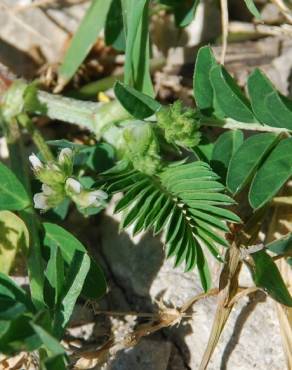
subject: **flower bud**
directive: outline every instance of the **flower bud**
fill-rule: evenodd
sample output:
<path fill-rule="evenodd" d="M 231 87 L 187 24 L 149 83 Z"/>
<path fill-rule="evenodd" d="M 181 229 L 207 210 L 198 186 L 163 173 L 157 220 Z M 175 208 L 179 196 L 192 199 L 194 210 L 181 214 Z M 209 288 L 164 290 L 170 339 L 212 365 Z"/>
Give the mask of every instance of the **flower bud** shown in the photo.
<path fill-rule="evenodd" d="M 107 193 L 101 190 L 96 190 L 90 191 L 86 190 L 82 190 L 79 195 L 73 195 L 72 198 L 75 203 L 81 208 L 98 207 L 99 207 L 105 204 L 105 201 L 108 197 Z"/>
<path fill-rule="evenodd" d="M 59 164 L 63 164 L 67 159 L 71 160 L 73 156 L 73 153 L 71 149 L 69 148 L 63 148 L 60 152 L 58 158 L 58 160 Z"/>
<path fill-rule="evenodd" d="M 58 164 L 64 173 L 66 173 L 67 176 L 71 176 L 73 171 L 73 159 L 74 155 L 72 149 L 68 148 L 63 148 L 60 152 L 58 158 Z"/>
<path fill-rule="evenodd" d="M 31 164 L 34 171 L 38 171 L 38 170 L 43 168 L 44 167 L 43 164 L 37 156 L 33 153 L 29 156 L 29 160 Z"/>
<path fill-rule="evenodd" d="M 34 203 L 34 207 L 37 209 L 39 209 L 45 211 L 49 209 L 48 201 L 48 197 L 43 193 L 36 193 L 33 198 Z"/>
<path fill-rule="evenodd" d="M 65 186 L 66 192 L 70 195 L 80 194 L 81 190 L 82 190 L 82 186 L 79 181 L 76 180 L 72 178 L 68 178 L 66 181 Z"/>

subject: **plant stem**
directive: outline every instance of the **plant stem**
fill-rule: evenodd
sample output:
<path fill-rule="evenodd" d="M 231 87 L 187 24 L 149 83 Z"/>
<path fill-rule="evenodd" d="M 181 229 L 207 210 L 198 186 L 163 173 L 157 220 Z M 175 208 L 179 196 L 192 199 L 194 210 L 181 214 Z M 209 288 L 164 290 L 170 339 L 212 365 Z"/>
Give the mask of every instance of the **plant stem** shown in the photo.
<path fill-rule="evenodd" d="M 44 139 L 40 132 L 33 123 L 29 116 L 27 114 L 23 113 L 24 114 L 20 114 L 17 118 L 19 123 L 24 127 L 25 127 L 31 136 L 34 143 L 42 155 L 45 161 L 50 162 L 50 161 L 54 161 L 54 157 L 48 145 Z"/>
<path fill-rule="evenodd" d="M 292 130 L 281 128 L 263 125 L 259 123 L 246 123 L 237 121 L 230 118 L 228 118 L 223 121 L 216 120 L 205 118 L 200 123 L 204 126 L 219 127 L 227 129 L 238 129 L 251 131 L 268 132 L 276 133 L 280 134 L 281 133 L 285 133 L 287 134 L 292 133 Z"/>
<path fill-rule="evenodd" d="M 122 107 L 118 101 L 114 101 L 107 103 L 98 103 L 83 101 L 51 94 L 42 91 L 38 91 L 38 98 L 41 104 L 45 105 L 46 109 L 46 114 L 50 119 L 55 119 L 74 124 L 76 124 L 93 132 L 99 137 L 106 126 L 121 121 L 132 118 L 132 116 Z"/>
<path fill-rule="evenodd" d="M 30 281 L 31 296 L 35 306 L 38 310 L 44 308 L 43 285 L 44 287 L 43 260 L 41 254 L 41 243 L 39 237 L 39 232 L 40 226 L 33 208 L 31 205 L 25 209 L 19 212 L 20 217 L 23 219 L 30 233 L 30 243 L 28 261 L 28 270 Z M 31 194 L 27 165 L 23 151 L 23 144 L 19 128 L 15 119 L 10 122 L 3 125 L 5 129 L 5 134 L 9 150 L 11 168 L 20 181 L 23 183 L 28 193 Z"/>

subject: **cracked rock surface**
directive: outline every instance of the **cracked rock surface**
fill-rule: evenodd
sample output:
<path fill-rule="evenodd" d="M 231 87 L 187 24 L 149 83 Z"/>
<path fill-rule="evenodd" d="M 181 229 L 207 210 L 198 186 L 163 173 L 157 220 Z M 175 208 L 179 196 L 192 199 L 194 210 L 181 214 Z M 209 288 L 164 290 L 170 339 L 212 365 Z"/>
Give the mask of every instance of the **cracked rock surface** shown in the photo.
<path fill-rule="evenodd" d="M 173 306 L 178 308 L 192 297 L 202 292 L 197 272 L 184 273 L 182 269 L 174 269 L 171 260 L 165 260 L 162 246 L 160 241 L 148 234 L 138 238 L 132 238 L 126 233 L 118 234 L 118 221 L 111 215 L 103 216 L 98 232 L 100 232 L 98 249 L 109 280 L 109 292 L 100 305 L 100 308 L 115 311 L 156 312 L 158 306 L 157 302 L 162 299 L 167 306 Z M 209 365 L 209 370 L 245 370 L 254 369 L 265 370 L 269 369 L 280 370 L 285 369 L 285 363 L 274 303 L 263 294 L 259 292 L 247 298 L 243 298 L 235 307 L 228 321 L 222 336 Z M 197 370 L 207 342 L 216 308 L 216 298 L 209 298 L 197 303 L 193 308 L 194 312 L 191 318 L 185 319 L 178 325 L 158 332 L 142 339 L 137 346 L 119 352 L 115 358 L 109 360 L 103 369 L 110 370 L 124 370 L 128 369 L 143 370 Z M 134 317 L 128 318 L 111 319 L 111 330 L 116 334 L 130 332 L 136 322 Z M 248 271 L 243 271 L 243 283 L 247 285 L 250 280 Z M 219 270 L 217 263 L 211 264 L 214 277 L 218 276 Z"/>

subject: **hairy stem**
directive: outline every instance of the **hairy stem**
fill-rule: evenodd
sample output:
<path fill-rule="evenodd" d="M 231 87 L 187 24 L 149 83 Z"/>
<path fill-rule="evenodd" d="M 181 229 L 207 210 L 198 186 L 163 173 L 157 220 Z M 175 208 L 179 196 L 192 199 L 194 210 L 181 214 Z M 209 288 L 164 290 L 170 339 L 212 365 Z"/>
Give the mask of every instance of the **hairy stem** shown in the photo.
<path fill-rule="evenodd" d="M 106 126 L 119 121 L 130 119 L 131 115 L 120 105 L 118 101 L 113 101 L 109 103 L 97 103 L 78 100 L 48 93 L 41 91 L 39 91 L 37 96 L 39 100 L 46 108 L 46 114 L 50 119 L 55 119 L 74 124 L 76 124 L 93 132 L 99 137 L 101 136 Z"/>

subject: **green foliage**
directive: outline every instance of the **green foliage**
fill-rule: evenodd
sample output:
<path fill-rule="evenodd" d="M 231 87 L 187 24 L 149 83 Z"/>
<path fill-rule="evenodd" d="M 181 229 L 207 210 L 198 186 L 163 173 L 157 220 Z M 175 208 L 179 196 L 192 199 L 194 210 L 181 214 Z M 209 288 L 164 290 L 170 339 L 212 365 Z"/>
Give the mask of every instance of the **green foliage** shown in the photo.
<path fill-rule="evenodd" d="M 213 109 L 213 101 L 214 97 L 213 88 L 211 84 L 209 75 L 212 68 L 216 65 L 216 61 L 210 47 L 205 46 L 199 49 L 196 60 L 195 66 L 195 70 L 193 78 L 194 94 L 195 100 L 198 108 L 202 110 Z"/>
<path fill-rule="evenodd" d="M 281 238 L 270 243 L 266 246 L 267 249 L 274 253 L 278 255 L 286 255 L 292 252 L 292 233 L 288 233 L 285 237 Z"/>
<path fill-rule="evenodd" d="M 110 1 L 93 0 L 78 30 L 75 34 L 67 51 L 62 64 L 59 70 L 59 81 L 63 84 L 67 83 L 73 76 L 86 57 L 101 31 L 104 26 L 106 18 L 110 5 Z"/>
<path fill-rule="evenodd" d="M 0 161 L 0 209 L 3 210 L 19 211 L 24 209 L 29 206 L 31 202 L 26 190 L 22 184 L 17 178 L 13 172 L 3 164 Z"/>
<path fill-rule="evenodd" d="M 257 118 L 261 124 L 291 130 L 292 103 L 278 93 L 267 78 L 257 70 L 251 74 L 248 80 L 248 90 L 250 98 L 250 102 L 231 77 L 223 67 L 216 63 L 210 48 L 205 47 L 199 51 L 194 76 L 194 93 L 199 107 L 205 115 L 212 115 L 213 119 L 231 118 L 236 121 L 252 124 Z M 259 134 L 252 136 L 239 145 L 232 153 L 224 151 L 224 144 L 232 148 L 232 140 L 228 139 L 229 134 L 226 133 L 218 139 L 213 152 L 213 166 L 224 179 L 227 170 L 227 177 L 226 181 L 228 189 L 235 195 L 245 187 L 250 182 L 249 199 L 252 208 L 257 209 L 263 206 L 272 199 L 291 176 L 292 170 L 289 153 L 291 149 L 291 138 L 284 139 L 281 135 L 270 133 Z M 202 77 L 204 64 L 207 64 L 207 73 Z M 217 168 L 216 162 L 219 155 Z M 203 122 L 204 117 L 200 118 Z"/>
<path fill-rule="evenodd" d="M 256 174 L 251 185 L 249 196 L 250 203 L 255 210 L 261 207 L 274 197 L 286 182 L 292 176 L 292 138 L 290 137 L 281 141 L 273 150 L 267 159 L 259 169 Z"/>
<path fill-rule="evenodd" d="M 233 158 L 234 154 L 237 150 L 242 144 L 244 139 L 242 131 L 238 130 L 232 130 L 226 132 L 219 136 L 219 137 L 215 143 L 212 153 L 211 165 L 217 174 L 219 174 L 222 180 L 225 181 L 229 165 L 231 158 Z"/>
<path fill-rule="evenodd" d="M 225 117 L 229 117 L 234 119 L 238 121 L 250 123 L 256 121 L 248 101 L 234 80 L 226 70 L 221 65 L 215 65 L 210 71 L 210 79 L 216 101 L 221 111 L 224 113 Z"/>
<path fill-rule="evenodd" d="M 61 252 L 62 258 L 67 266 L 71 266 L 75 253 L 80 252 L 86 255 L 86 248 L 70 233 L 61 227 L 55 224 L 49 223 L 44 223 L 45 235 L 44 241 L 44 245 L 50 248 L 50 253 L 54 255 L 56 260 L 57 256 L 58 250 Z M 83 294 L 89 298 L 96 299 L 101 297 L 106 291 L 106 284 L 104 276 L 102 271 L 98 264 L 94 260 L 90 260 L 90 269 L 88 274 L 84 283 Z M 56 266 L 58 265 L 57 260 L 56 262 Z M 56 277 L 56 284 L 57 282 L 57 275 Z"/>
<path fill-rule="evenodd" d="M 247 7 L 254 17 L 259 20 L 261 19 L 261 16 L 253 0 L 244 0 L 245 3 Z"/>
<path fill-rule="evenodd" d="M 122 9 L 121 0 L 112 0 L 108 14 L 106 19 L 105 28 L 105 40 L 107 45 L 112 45 L 116 50 L 121 51 L 125 51 L 126 46 L 125 33 L 124 29 Z"/>
<path fill-rule="evenodd" d="M 153 96 L 154 93 L 150 75 L 150 54 L 149 37 L 148 24 L 149 18 L 148 14 L 149 10 L 149 4 L 150 0 L 122 0 L 122 6 L 126 39 L 125 82 L 127 85 L 131 85 L 139 91 L 143 92 L 148 95 Z"/>
<path fill-rule="evenodd" d="M 14 261 L 18 253 L 26 254 L 28 250 L 29 244 L 29 232 L 26 225 L 21 218 L 12 212 L 8 211 L 0 211 L 0 272 L 9 274 L 14 264 Z"/>
<path fill-rule="evenodd" d="M 269 294 L 277 301 L 292 308 L 292 298 L 286 286 L 276 265 L 273 260 L 264 250 L 257 252 L 252 254 L 252 258 L 254 263 L 253 278 L 256 285 L 262 288 Z"/>
<path fill-rule="evenodd" d="M 254 175 L 258 168 L 276 144 L 278 140 L 278 136 L 274 134 L 268 133 L 265 133 L 252 136 L 246 140 L 244 142 L 238 149 L 235 153 L 230 162 L 227 178 L 227 186 L 229 190 L 233 193 L 239 192 Z"/>
<path fill-rule="evenodd" d="M 159 2 L 166 5 L 170 7 L 174 14 L 177 26 L 182 27 L 189 25 L 194 18 L 199 2 L 198 0 L 190 0 L 192 1 L 186 0 L 160 0 Z"/>
<path fill-rule="evenodd" d="M 228 246 L 227 242 L 215 230 L 220 230 L 224 232 L 229 232 L 225 221 L 232 222 L 241 222 L 237 216 L 221 206 L 233 204 L 232 199 L 221 193 L 225 188 L 217 181 L 218 177 L 205 162 L 194 162 L 187 164 L 174 164 L 167 167 L 154 177 L 149 177 L 126 166 L 121 168 L 122 164 L 105 174 L 105 178 L 108 185 L 107 190 L 112 193 L 124 191 L 124 197 L 116 204 L 115 212 L 124 211 L 120 227 L 123 229 L 133 224 L 133 234 L 152 229 L 154 234 L 159 234 L 163 229 L 167 257 L 175 256 L 175 267 L 185 261 L 186 272 L 197 266 L 201 279 L 202 285 L 205 290 L 209 289 L 211 281 L 207 263 L 202 248 L 206 246 L 217 259 L 222 260 L 216 245 Z"/>
<path fill-rule="evenodd" d="M 216 117 L 220 119 L 225 118 L 230 118 L 236 121 L 248 123 L 254 123 L 258 121 L 264 125 L 291 130 L 291 125 L 292 103 L 286 98 L 280 95 L 275 89 L 270 81 L 257 69 L 249 76 L 247 85 L 250 101 L 227 71 L 220 65 L 216 61 L 210 47 L 202 47 L 198 53 L 195 67 L 194 78 L 194 95 L 198 106 L 205 115 Z"/>
<path fill-rule="evenodd" d="M 151 116 L 161 108 L 161 105 L 155 100 L 149 96 L 142 93 L 134 89 L 119 82 L 117 82 L 114 88 L 115 95 L 123 107 L 134 117 L 138 119 L 144 119 Z"/>

